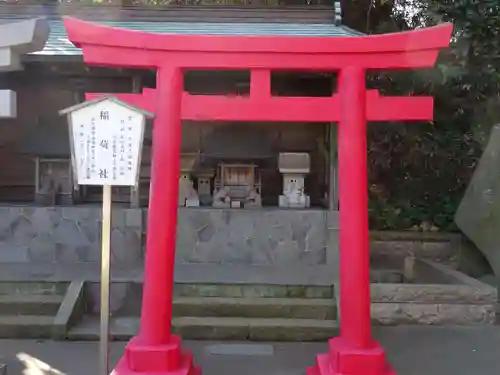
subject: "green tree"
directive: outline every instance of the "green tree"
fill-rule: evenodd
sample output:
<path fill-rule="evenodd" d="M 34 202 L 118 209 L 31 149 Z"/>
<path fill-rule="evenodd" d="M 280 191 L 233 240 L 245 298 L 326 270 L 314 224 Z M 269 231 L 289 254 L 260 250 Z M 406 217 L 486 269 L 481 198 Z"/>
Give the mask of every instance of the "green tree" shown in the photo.
<path fill-rule="evenodd" d="M 500 1 L 430 0 L 427 1 L 401 1 L 393 4 L 390 22 L 383 18 L 371 20 L 371 33 L 401 30 L 433 25 L 443 21 L 453 22 L 455 29 L 450 48 L 442 52 L 436 69 L 411 72 L 388 72 L 370 77 L 370 82 L 383 91 L 392 94 L 432 94 L 435 99 L 435 121 L 429 124 L 401 124 L 390 126 L 370 127 L 370 148 L 371 212 L 372 226 L 380 228 L 417 229 L 424 230 L 435 229 L 453 229 L 453 216 L 479 157 L 492 125 L 499 122 L 500 22 Z"/>

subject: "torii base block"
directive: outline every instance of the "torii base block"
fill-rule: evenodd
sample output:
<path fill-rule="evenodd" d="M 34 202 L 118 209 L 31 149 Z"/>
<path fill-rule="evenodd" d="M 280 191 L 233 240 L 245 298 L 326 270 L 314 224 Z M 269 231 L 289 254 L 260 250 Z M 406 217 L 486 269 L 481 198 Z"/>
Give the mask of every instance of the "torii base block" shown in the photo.
<path fill-rule="evenodd" d="M 385 352 L 378 342 L 374 341 L 372 346 L 368 349 L 358 349 L 345 342 L 342 337 L 336 337 L 329 340 L 329 352 L 326 354 L 321 354 L 316 357 L 316 365 L 307 368 L 307 375 L 397 375 L 389 364 L 386 358 Z"/>
<path fill-rule="evenodd" d="M 201 375 L 201 369 L 194 366 L 193 357 L 192 353 L 181 349 L 181 337 L 172 335 L 168 344 L 156 345 L 148 345 L 142 342 L 139 336 L 134 337 L 127 345 L 123 356 L 118 362 L 111 375 L 134 375 L 138 374 L 173 375 Z"/>

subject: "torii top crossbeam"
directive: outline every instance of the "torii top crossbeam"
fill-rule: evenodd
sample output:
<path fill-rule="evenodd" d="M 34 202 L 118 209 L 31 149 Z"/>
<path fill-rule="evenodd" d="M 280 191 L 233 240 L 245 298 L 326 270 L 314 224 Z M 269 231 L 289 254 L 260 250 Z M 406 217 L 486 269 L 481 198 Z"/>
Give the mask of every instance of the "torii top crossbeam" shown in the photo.
<path fill-rule="evenodd" d="M 451 23 L 430 28 L 400 33 L 366 36 L 326 37 L 274 36 L 223 36 L 199 35 L 155 34 L 131 30 L 117 29 L 67 17 L 65 24 L 70 41 L 83 50 L 85 63 L 121 67 L 154 68 L 162 66 L 167 60 L 171 64 L 187 68 L 222 69 L 251 68 L 306 70 L 311 71 L 326 70 L 331 71 L 354 65 L 368 69 L 397 69 L 431 67 L 435 62 L 440 48 L 448 47 L 452 29 Z"/>

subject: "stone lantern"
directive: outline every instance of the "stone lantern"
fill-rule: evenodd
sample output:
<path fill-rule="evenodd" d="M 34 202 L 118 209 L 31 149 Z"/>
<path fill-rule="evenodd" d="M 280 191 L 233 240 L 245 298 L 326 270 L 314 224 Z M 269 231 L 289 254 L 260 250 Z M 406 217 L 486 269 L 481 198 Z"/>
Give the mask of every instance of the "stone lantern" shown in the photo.
<path fill-rule="evenodd" d="M 197 192 L 196 191 L 193 186 L 193 182 L 191 179 L 191 175 L 193 168 L 198 156 L 197 154 L 181 154 L 180 167 L 179 183 L 178 206 L 183 207 L 198 207 L 200 204 Z"/>
<path fill-rule="evenodd" d="M 214 169 L 202 169 L 195 172 L 195 176 L 197 180 L 197 189 L 198 197 L 200 201 L 201 205 L 212 205 L 212 191 L 211 182 L 215 174 Z"/>
<path fill-rule="evenodd" d="M 279 198 L 279 207 L 286 208 L 306 208 L 310 206 L 310 197 L 304 193 L 304 183 L 305 177 L 310 171 L 310 157 L 308 153 L 280 153 L 278 163 L 279 170 L 283 177 L 283 193 Z"/>

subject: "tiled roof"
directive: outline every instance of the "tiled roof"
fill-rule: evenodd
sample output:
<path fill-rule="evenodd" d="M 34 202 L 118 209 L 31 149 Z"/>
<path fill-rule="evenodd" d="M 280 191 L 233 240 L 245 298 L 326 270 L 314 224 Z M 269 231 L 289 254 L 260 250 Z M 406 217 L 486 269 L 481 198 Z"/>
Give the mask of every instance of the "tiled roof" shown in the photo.
<path fill-rule="evenodd" d="M 229 35 L 266 36 L 331 36 L 331 37 L 360 35 L 359 33 L 344 26 L 336 26 L 332 24 L 304 24 L 282 23 L 212 23 L 190 22 L 148 22 L 126 21 L 110 21 L 108 22 L 100 21 L 96 23 L 105 25 L 133 30 L 167 34 L 200 35 Z M 81 55 L 81 50 L 75 47 L 68 39 L 63 21 L 59 20 L 50 20 L 49 23 L 51 31 L 48 42 L 43 50 L 34 54 L 41 55 L 51 55 L 55 56 L 60 55 Z"/>

